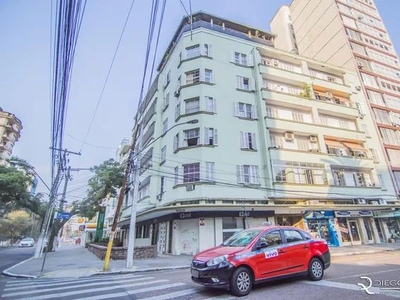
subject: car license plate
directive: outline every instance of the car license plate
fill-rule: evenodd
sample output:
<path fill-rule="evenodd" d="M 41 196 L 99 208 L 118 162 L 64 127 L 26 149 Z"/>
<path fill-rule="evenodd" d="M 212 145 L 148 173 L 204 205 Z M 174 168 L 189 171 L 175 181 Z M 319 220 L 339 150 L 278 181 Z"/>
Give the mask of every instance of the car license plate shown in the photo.
<path fill-rule="evenodd" d="M 192 276 L 196 278 L 199 278 L 199 271 L 197 270 L 192 269 L 191 272 Z"/>

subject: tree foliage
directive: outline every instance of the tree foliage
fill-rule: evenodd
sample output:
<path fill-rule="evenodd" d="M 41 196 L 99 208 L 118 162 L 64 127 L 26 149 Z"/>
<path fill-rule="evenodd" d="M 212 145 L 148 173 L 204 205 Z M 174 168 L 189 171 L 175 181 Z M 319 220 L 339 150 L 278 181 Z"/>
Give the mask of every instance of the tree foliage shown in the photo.
<path fill-rule="evenodd" d="M 13 239 L 29 235 L 31 227 L 33 225 L 29 214 L 26 211 L 21 210 L 17 211 L 11 212 L 7 215 L 7 218 L 0 218 L 0 234 L 1 236 Z"/>
<path fill-rule="evenodd" d="M 99 210 L 100 207 L 103 203 L 103 201 L 111 197 L 116 197 L 118 193 L 119 189 L 122 185 L 124 174 L 124 169 L 119 163 L 112 159 L 109 159 L 101 164 L 92 168 L 94 172 L 94 176 L 89 180 L 87 194 L 84 200 L 78 204 L 77 211 L 80 216 L 89 218 L 93 218 Z"/>
<path fill-rule="evenodd" d="M 32 178 L 25 172 L 13 166 L 0 166 L 0 203 L 8 205 L 15 205 L 19 202 L 25 202 L 29 200 L 30 196 L 28 189 L 29 186 L 32 182 Z"/>

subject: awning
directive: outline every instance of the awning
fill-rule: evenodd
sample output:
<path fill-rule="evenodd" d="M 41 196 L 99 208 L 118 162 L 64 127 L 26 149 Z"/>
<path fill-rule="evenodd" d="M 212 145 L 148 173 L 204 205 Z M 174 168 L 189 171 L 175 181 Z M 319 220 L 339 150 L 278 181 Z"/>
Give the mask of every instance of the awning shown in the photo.
<path fill-rule="evenodd" d="M 327 147 L 334 148 L 339 148 L 337 149 L 343 148 L 343 144 L 337 141 L 331 140 L 325 140 L 325 143 L 329 146 Z"/>
<path fill-rule="evenodd" d="M 358 144 L 354 143 L 347 142 L 343 142 L 344 145 L 354 151 L 354 150 L 361 151 L 365 152 L 367 150 L 364 147 Z"/>

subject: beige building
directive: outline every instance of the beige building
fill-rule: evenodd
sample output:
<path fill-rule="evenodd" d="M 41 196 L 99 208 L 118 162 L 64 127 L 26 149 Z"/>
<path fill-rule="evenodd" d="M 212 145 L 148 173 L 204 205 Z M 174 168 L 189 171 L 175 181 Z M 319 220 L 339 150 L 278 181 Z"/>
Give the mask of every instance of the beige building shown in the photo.
<path fill-rule="evenodd" d="M 11 157 L 13 146 L 14 148 L 15 142 L 19 139 L 22 128 L 22 123 L 14 114 L 6 112 L 0 107 L 0 165 L 4 165 L 7 159 Z"/>

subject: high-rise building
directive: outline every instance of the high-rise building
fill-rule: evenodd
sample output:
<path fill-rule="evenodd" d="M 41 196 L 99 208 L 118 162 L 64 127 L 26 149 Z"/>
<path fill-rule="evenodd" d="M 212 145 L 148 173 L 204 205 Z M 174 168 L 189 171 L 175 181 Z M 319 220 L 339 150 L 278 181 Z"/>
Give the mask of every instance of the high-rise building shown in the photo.
<path fill-rule="evenodd" d="M 16 141 L 18 141 L 22 127 L 22 123 L 14 114 L 4 111 L 0 107 L 0 164 L 2 165 L 6 164 L 6 160 L 11 157 L 12 151 Z"/>
<path fill-rule="evenodd" d="M 159 253 L 192 254 L 218 244 L 239 230 L 268 221 L 274 224 L 291 225 L 309 229 L 313 234 L 324 238 L 332 245 L 380 243 L 388 234 L 386 223 L 373 219 L 373 212 L 392 208 L 397 201 L 396 194 L 371 116 L 357 109 L 367 105 L 356 72 L 273 48 L 274 35 L 261 30 L 203 12 L 193 14 L 193 24 L 188 24 L 188 17 L 182 20 L 158 68 L 158 74 L 137 112 L 137 126 L 143 126 L 142 149 L 135 244 L 139 246 L 157 246 Z M 121 237 L 128 236 L 132 200 L 130 196 L 123 206 L 119 226 L 122 230 Z"/>
<path fill-rule="evenodd" d="M 399 59 L 389 35 L 373 0 L 331 0 L 317 1 L 293 0 L 289 7 L 282 7 L 271 22 L 271 28 L 277 35 L 276 45 L 287 51 L 294 47 L 298 50 L 300 55 L 348 69 L 356 71 L 360 80 L 360 91 L 368 101 L 366 106 L 358 106 L 360 114 L 371 114 L 384 152 L 384 157 L 391 169 L 391 177 L 399 197 L 400 179 L 400 70 Z M 390 232 L 400 232 L 400 219 L 396 211 L 384 213 L 382 217 L 390 219 L 387 224 Z M 288 37 L 292 38 L 292 44 L 286 43 Z M 318 74 L 312 73 L 312 76 L 318 77 Z"/>

